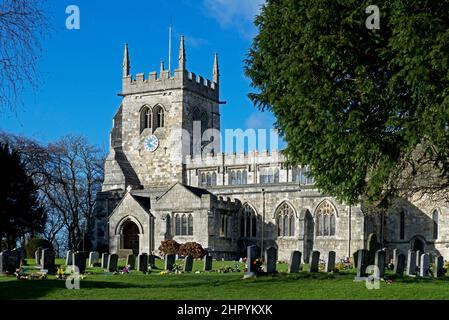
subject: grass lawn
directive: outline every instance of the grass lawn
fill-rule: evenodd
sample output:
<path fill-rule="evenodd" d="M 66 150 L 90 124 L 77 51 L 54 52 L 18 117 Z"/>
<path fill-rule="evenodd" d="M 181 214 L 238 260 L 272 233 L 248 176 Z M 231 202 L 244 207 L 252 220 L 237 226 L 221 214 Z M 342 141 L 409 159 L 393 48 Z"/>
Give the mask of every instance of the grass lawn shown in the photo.
<path fill-rule="evenodd" d="M 114 275 L 106 273 L 100 268 L 88 268 L 89 273 L 80 283 L 80 290 L 68 290 L 65 286 L 65 281 L 57 280 L 52 275 L 46 280 L 35 280 L 19 281 L 12 277 L 0 276 L 0 299 L 131 299 L 135 300 L 142 299 L 156 300 L 197 299 L 201 300 L 230 299 L 260 300 L 267 299 L 281 300 L 290 299 L 441 299 L 449 299 L 449 277 L 438 279 L 414 279 L 406 277 L 393 280 L 392 284 L 381 283 L 379 290 L 367 290 L 364 282 L 353 282 L 354 274 L 351 270 L 332 275 L 323 273 L 311 274 L 304 272 L 297 274 L 286 274 L 287 265 L 279 264 L 278 269 L 280 273 L 276 275 L 259 277 L 255 279 L 242 280 L 243 273 L 220 273 L 214 272 L 195 274 L 176 274 L 160 275 L 158 270 L 146 276 L 136 270 L 127 275 Z M 226 266 L 234 267 L 234 262 L 213 262 L 213 270 Z M 201 270 L 202 261 L 195 261 L 193 270 Z M 33 271 L 34 261 L 30 259 L 29 273 Z M 162 269 L 163 261 L 157 261 L 157 266 Z M 120 265 L 124 266 L 124 261 L 120 261 Z M 63 260 L 56 261 L 62 264 Z"/>

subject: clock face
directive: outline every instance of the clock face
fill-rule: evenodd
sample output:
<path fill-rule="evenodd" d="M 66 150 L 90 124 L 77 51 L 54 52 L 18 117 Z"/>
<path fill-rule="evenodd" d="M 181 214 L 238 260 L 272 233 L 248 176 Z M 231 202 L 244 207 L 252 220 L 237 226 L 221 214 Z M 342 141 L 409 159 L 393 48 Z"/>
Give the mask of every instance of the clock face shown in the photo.
<path fill-rule="evenodd" d="M 146 150 L 150 151 L 151 152 L 155 152 L 159 145 L 159 141 L 158 138 L 154 135 L 152 135 L 147 138 L 146 138 L 144 143 Z"/>

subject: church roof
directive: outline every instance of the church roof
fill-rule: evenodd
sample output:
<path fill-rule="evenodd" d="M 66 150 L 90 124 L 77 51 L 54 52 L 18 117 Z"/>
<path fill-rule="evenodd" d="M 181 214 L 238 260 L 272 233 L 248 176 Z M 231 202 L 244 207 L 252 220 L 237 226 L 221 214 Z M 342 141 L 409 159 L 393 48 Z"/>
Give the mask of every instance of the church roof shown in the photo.
<path fill-rule="evenodd" d="M 213 194 L 208 191 L 208 190 L 195 187 L 182 184 L 184 187 L 199 197 L 200 197 L 205 194 Z"/>
<path fill-rule="evenodd" d="M 151 202 L 149 197 L 139 196 L 135 195 L 131 195 L 142 208 L 147 212 L 149 212 L 151 207 Z"/>

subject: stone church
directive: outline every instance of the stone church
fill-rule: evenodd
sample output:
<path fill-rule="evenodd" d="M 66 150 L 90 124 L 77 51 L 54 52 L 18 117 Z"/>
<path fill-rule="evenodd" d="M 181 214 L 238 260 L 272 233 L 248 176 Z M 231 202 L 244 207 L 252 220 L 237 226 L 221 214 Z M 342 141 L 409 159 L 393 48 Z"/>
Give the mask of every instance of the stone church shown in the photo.
<path fill-rule="evenodd" d="M 323 256 L 330 250 L 337 252 L 337 261 L 351 256 L 356 250 L 364 248 L 369 234 L 376 233 L 382 245 L 389 253 L 394 247 L 406 252 L 409 248 L 449 256 L 449 242 L 447 229 L 449 214 L 447 205 L 436 205 L 424 200 L 415 201 L 399 199 L 385 215 L 370 215 L 363 212 L 361 206 L 352 206 L 340 203 L 316 189 L 307 167 L 293 167 L 286 165 L 284 156 L 277 152 L 264 152 L 252 151 L 240 154 L 225 154 L 217 147 L 204 151 L 202 138 L 199 143 L 194 141 L 195 129 L 201 133 L 220 131 L 220 80 L 218 56 L 214 57 L 212 80 L 208 80 L 186 69 L 186 55 L 182 36 L 179 51 L 178 67 L 173 72 L 166 70 L 162 61 L 160 72 L 150 72 L 147 77 L 143 74 L 130 75 L 130 62 L 127 44 L 124 52 L 121 103 L 113 119 L 113 126 L 110 136 L 110 151 L 105 163 L 105 177 L 101 192 L 97 196 L 97 204 L 92 231 L 93 246 L 108 245 L 110 252 L 123 256 L 131 252 L 159 254 L 158 248 L 162 240 L 173 239 L 180 243 L 195 241 L 199 243 L 215 258 L 235 259 L 245 255 L 247 245 L 256 244 L 264 248 L 276 246 L 279 260 L 288 260 L 292 250 L 300 250 L 306 263 L 312 250 L 319 250 Z M 219 147 L 219 138 L 213 132 L 206 142 Z"/>

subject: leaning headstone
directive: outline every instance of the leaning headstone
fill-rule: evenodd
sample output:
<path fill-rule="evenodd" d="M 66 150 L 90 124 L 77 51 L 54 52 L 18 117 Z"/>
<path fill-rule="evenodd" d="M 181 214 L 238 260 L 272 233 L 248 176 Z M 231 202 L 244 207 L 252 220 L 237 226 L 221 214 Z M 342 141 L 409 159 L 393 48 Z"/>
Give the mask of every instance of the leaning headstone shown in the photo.
<path fill-rule="evenodd" d="M 108 268 L 108 264 L 109 254 L 107 253 L 103 253 L 102 256 L 101 262 L 101 266 L 103 269 L 107 269 Z"/>
<path fill-rule="evenodd" d="M 364 280 L 367 276 L 366 268 L 367 268 L 369 262 L 368 251 L 364 249 L 361 249 L 357 251 L 357 271 L 355 280 Z"/>
<path fill-rule="evenodd" d="M 89 257 L 89 267 L 93 267 L 97 264 L 99 263 L 99 253 L 94 251 L 95 252 L 90 252 Z"/>
<path fill-rule="evenodd" d="M 137 270 L 143 272 L 143 273 L 147 273 L 148 271 L 148 256 L 146 253 L 142 253 L 138 256 L 137 263 Z"/>
<path fill-rule="evenodd" d="M 418 250 L 417 252 L 416 250 L 416 266 L 419 267 L 421 266 L 421 258 L 422 252 Z"/>
<path fill-rule="evenodd" d="M 260 258 L 260 248 L 257 246 L 253 245 L 247 247 L 247 272 L 250 273 L 257 273 L 257 266 L 254 262 L 258 259 Z"/>
<path fill-rule="evenodd" d="M 291 254 L 289 266 L 288 271 L 290 273 L 298 273 L 299 271 L 302 254 L 300 251 L 293 251 Z"/>
<path fill-rule="evenodd" d="M 309 272 L 318 272 L 319 270 L 319 264 L 320 252 L 318 251 L 313 251 L 312 254 L 309 267 Z"/>
<path fill-rule="evenodd" d="M 193 266 L 193 257 L 189 256 L 186 256 L 184 259 L 184 272 L 192 272 Z"/>
<path fill-rule="evenodd" d="M 129 266 L 131 270 L 134 270 L 136 267 L 136 256 L 133 254 L 131 254 L 127 256 L 126 262 L 126 266 Z"/>
<path fill-rule="evenodd" d="M 155 256 L 151 254 L 149 255 L 148 256 L 148 264 L 150 268 L 154 268 L 155 266 Z"/>
<path fill-rule="evenodd" d="M 333 272 L 334 268 L 335 270 L 335 265 L 336 255 L 335 251 L 330 251 L 328 254 L 327 260 L 326 263 L 326 272 Z"/>
<path fill-rule="evenodd" d="M 396 262 L 394 265 L 394 272 L 396 275 L 403 276 L 405 265 L 406 258 L 404 254 L 399 253 L 396 257 Z"/>
<path fill-rule="evenodd" d="M 423 254 L 421 255 L 420 272 L 420 277 L 429 277 L 430 262 L 428 254 Z"/>
<path fill-rule="evenodd" d="M 111 254 L 110 256 L 109 254 L 108 261 L 107 270 L 110 272 L 116 272 L 118 269 L 118 255 L 116 254 Z"/>
<path fill-rule="evenodd" d="M 212 269 L 212 257 L 208 255 L 206 255 L 206 257 L 205 255 L 203 259 L 204 265 L 204 271 L 211 271 Z"/>
<path fill-rule="evenodd" d="M 42 259 L 42 263 L 41 265 L 42 269 L 48 270 L 48 273 L 51 274 L 55 272 L 55 254 L 53 250 L 49 249 L 43 249 L 42 252 L 42 256 L 41 261 Z"/>
<path fill-rule="evenodd" d="M 165 257 L 165 270 L 170 271 L 172 270 L 175 263 L 175 258 L 177 257 L 173 254 L 167 254 Z"/>
<path fill-rule="evenodd" d="M 444 276 L 444 260 L 442 256 L 437 256 L 436 258 L 435 256 L 434 272 L 433 270 L 434 277 L 440 277 Z"/>
<path fill-rule="evenodd" d="M 407 270 L 406 272 L 408 276 L 416 276 L 416 255 L 415 251 L 411 250 L 408 251 L 407 266 Z"/>
<path fill-rule="evenodd" d="M 66 266 L 69 266 L 73 264 L 73 251 L 69 250 L 68 252 L 67 250 L 66 259 Z"/>
<path fill-rule="evenodd" d="M 375 254 L 375 265 L 379 270 L 379 277 L 382 278 L 384 277 L 385 272 L 385 268 L 386 252 L 382 250 L 378 250 Z"/>
<path fill-rule="evenodd" d="M 86 252 L 75 252 L 73 255 L 73 266 L 74 266 L 78 267 L 79 271 L 79 273 L 85 273 L 86 269 L 86 261 L 87 257 L 86 256 Z"/>
<path fill-rule="evenodd" d="M 269 273 L 274 273 L 276 272 L 276 268 L 277 250 L 275 247 L 269 247 L 265 252 L 265 256 L 266 272 Z"/>

